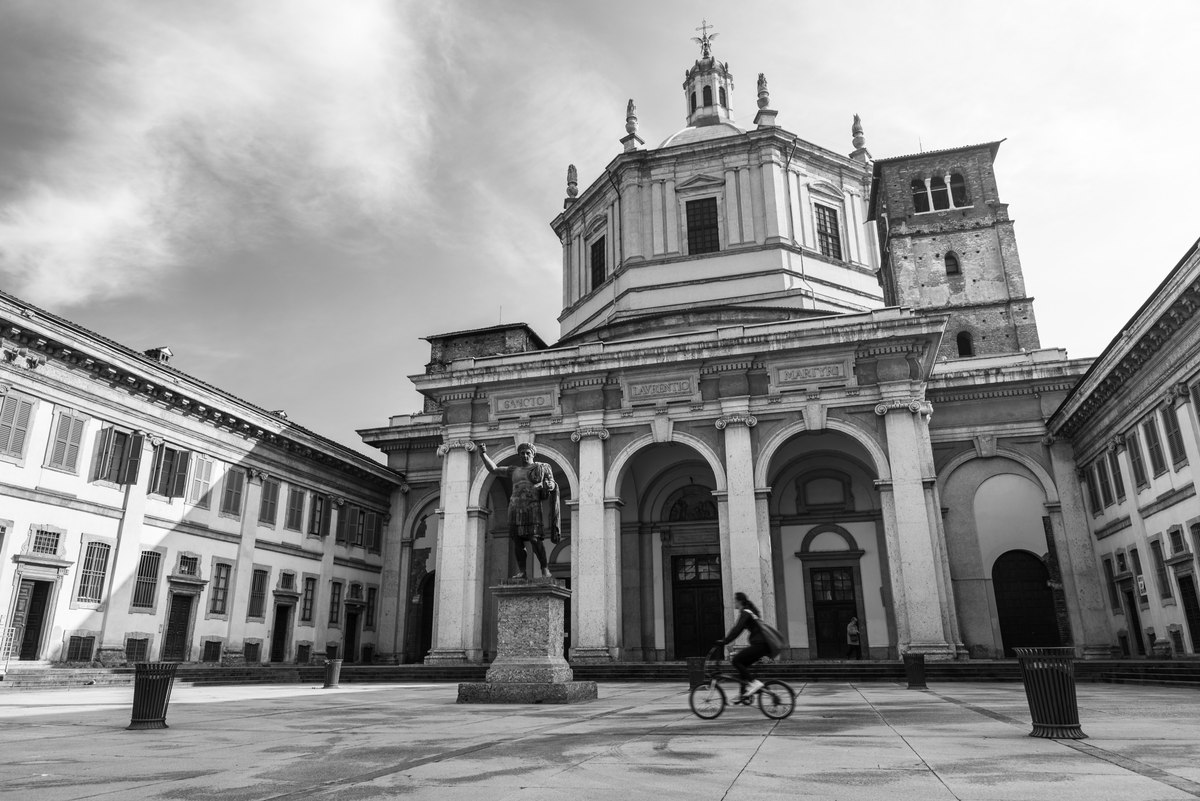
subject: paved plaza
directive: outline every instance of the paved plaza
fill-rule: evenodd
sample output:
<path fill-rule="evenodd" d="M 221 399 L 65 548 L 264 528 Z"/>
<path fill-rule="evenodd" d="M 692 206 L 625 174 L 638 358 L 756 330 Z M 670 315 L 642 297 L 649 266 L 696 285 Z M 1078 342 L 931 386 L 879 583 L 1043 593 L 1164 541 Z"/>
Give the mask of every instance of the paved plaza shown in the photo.
<path fill-rule="evenodd" d="M 686 693 L 676 684 L 601 684 L 599 701 L 575 706 L 457 706 L 455 685 L 442 684 L 344 685 L 336 690 L 307 686 L 175 687 L 165 731 L 127 731 L 133 688 L 101 688 L 0 694 L 0 799 L 233 799 L 423 799 L 483 801 L 554 799 L 860 799 L 1150 800 L 1200 798 L 1200 692 L 1187 688 L 1079 685 L 1084 741 L 1030 739 L 1028 709 L 1019 683 L 946 683 L 922 692 L 887 683 L 802 685 L 793 717 L 774 723 L 754 709 L 732 708 L 715 721 L 702 721 L 688 712 Z"/>

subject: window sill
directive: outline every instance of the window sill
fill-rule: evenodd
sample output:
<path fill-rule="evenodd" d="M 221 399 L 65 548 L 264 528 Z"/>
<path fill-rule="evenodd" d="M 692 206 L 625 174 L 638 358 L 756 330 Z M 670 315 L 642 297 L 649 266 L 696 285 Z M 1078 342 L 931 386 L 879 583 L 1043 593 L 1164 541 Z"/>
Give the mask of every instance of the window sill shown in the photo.
<path fill-rule="evenodd" d="M 214 612 L 206 612 L 204 619 L 207 620 L 215 620 L 228 621 L 229 617 L 227 612 L 216 613 Z"/>
<path fill-rule="evenodd" d="M 157 606 L 153 607 L 130 607 L 129 612 L 131 614 L 143 614 L 152 616 L 157 614 Z"/>
<path fill-rule="evenodd" d="M 1173 463 L 1173 471 L 1177 472 L 1188 465 L 1188 460 L 1185 458 Z"/>
<path fill-rule="evenodd" d="M 962 206 L 955 206 L 942 209 L 932 209 L 925 211 L 914 211 L 914 216 L 920 216 L 930 214 L 937 214 L 969 210 L 974 208 L 973 203 L 972 205 Z"/>
<path fill-rule="evenodd" d="M 221 518 L 228 519 L 237 521 L 241 522 L 241 518 L 240 514 L 233 513 L 224 511 L 218 511 L 218 517 Z"/>
<path fill-rule="evenodd" d="M 43 469 L 49 470 L 55 472 L 76 477 L 78 476 L 79 472 L 77 468 L 71 468 L 47 464 L 43 465 Z M 4 457 L 0 457 L 1 460 Z"/>
<path fill-rule="evenodd" d="M 16 455 L 5 453 L 0 453 L 0 462 L 13 464 L 18 467 L 25 467 L 25 457 L 21 455 Z"/>
<path fill-rule="evenodd" d="M 90 482 L 97 486 L 117 490 L 123 489 L 124 485 L 105 479 L 101 479 L 97 478 Z"/>
<path fill-rule="evenodd" d="M 1177 605 L 1177 603 L 1174 597 L 1165 597 L 1160 599 L 1160 607 L 1162 608 L 1173 607 Z"/>

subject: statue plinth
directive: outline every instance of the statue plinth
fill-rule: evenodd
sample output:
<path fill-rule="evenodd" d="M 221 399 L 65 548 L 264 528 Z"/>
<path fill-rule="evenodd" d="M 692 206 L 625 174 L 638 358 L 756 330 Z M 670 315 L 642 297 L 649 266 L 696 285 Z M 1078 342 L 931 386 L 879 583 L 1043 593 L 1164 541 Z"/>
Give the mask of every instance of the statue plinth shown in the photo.
<path fill-rule="evenodd" d="M 486 675 L 486 682 L 459 683 L 458 703 L 571 703 L 593 700 L 597 697 L 595 681 L 573 681 L 573 672 L 563 656 L 564 603 L 572 593 L 551 579 L 506 580 L 491 588 L 498 607 L 497 634 L 497 655 Z"/>

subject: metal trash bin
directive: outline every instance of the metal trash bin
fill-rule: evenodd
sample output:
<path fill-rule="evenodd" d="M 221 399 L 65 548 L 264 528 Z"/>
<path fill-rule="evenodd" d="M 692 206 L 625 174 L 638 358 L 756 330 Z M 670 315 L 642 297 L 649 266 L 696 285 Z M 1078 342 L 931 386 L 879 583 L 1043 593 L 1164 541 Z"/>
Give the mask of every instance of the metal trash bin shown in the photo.
<path fill-rule="evenodd" d="M 159 729 L 168 728 L 165 719 L 178 663 L 172 662 L 135 663 L 135 680 L 131 722 L 126 730 Z"/>
<path fill-rule="evenodd" d="M 339 658 L 335 659 L 328 659 L 325 664 L 324 688 L 337 688 L 339 685 L 341 668 L 343 660 Z"/>
<path fill-rule="evenodd" d="M 925 675 L 925 659 L 924 654 L 910 653 L 905 653 L 903 656 L 904 670 L 908 689 L 923 689 L 927 688 Z"/>
<path fill-rule="evenodd" d="M 1029 736 L 1057 739 L 1078 739 L 1087 738 L 1080 726 L 1074 672 L 1074 649 L 1069 647 L 1046 647 L 1042 648 L 1015 648 L 1031 715 L 1033 729 Z"/>
<path fill-rule="evenodd" d="M 686 659 L 689 689 L 702 685 L 706 682 L 705 667 L 706 657 L 690 657 Z"/>

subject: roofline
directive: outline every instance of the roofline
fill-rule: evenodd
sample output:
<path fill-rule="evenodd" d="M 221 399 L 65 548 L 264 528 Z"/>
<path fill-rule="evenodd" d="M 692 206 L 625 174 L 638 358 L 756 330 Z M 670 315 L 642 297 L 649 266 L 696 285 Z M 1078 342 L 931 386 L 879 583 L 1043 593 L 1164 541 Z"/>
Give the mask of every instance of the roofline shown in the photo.
<path fill-rule="evenodd" d="M 549 347 L 531 326 L 524 322 L 515 322 L 507 324 L 499 324 L 485 327 L 463 330 L 440 334 L 433 334 L 420 337 L 423 341 L 427 341 L 471 334 L 477 334 L 486 332 L 519 328 L 526 330 L 543 349 Z"/>

